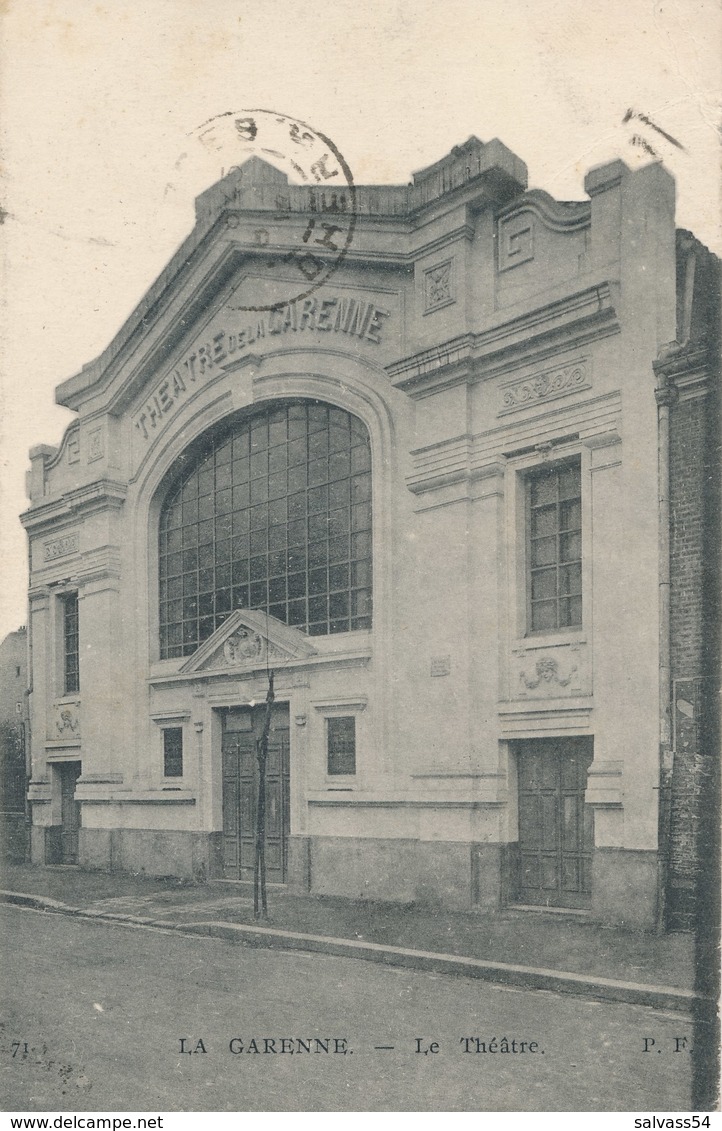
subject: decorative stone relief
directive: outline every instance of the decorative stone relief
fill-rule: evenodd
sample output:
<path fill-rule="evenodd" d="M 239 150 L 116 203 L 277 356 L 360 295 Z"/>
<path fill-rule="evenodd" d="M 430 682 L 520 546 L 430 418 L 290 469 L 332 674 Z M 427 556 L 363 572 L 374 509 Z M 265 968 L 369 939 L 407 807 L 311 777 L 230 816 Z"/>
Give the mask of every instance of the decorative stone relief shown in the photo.
<path fill-rule="evenodd" d="M 536 661 L 534 674 L 531 678 L 525 670 L 520 673 L 520 678 L 526 689 L 535 689 L 543 684 L 558 684 L 561 688 L 569 685 L 577 671 L 576 665 L 572 665 L 565 678 L 560 674 L 559 663 L 554 657 L 542 657 Z"/>
<path fill-rule="evenodd" d="M 562 645 L 556 648 L 540 650 L 520 648 L 514 650 L 512 669 L 511 695 L 513 699 L 560 698 L 590 693 L 591 689 L 588 685 L 586 645 Z"/>
<path fill-rule="evenodd" d="M 81 737 L 80 714 L 80 701 L 55 703 L 55 730 L 52 736 L 54 740 L 77 740 Z"/>
<path fill-rule="evenodd" d="M 237 610 L 181 665 L 180 672 L 187 673 L 234 669 L 238 674 L 237 678 L 243 678 L 243 669 L 250 671 L 264 667 L 268 664 L 282 666 L 293 660 L 301 659 L 316 654 L 316 649 L 300 631 L 284 624 L 275 618 L 253 610 Z"/>
<path fill-rule="evenodd" d="M 522 214 L 501 220 L 499 226 L 499 270 L 504 271 L 534 259 L 534 244 L 533 217 L 528 211 Z"/>
<path fill-rule="evenodd" d="M 72 554 L 78 552 L 79 546 L 79 536 L 77 532 L 73 532 L 64 536 L 56 538 L 45 543 L 43 547 L 43 561 L 49 562 Z"/>
<path fill-rule="evenodd" d="M 278 660 L 286 660 L 290 659 L 289 653 L 277 647 L 271 642 L 249 628 L 241 627 L 224 642 L 222 650 L 217 651 L 211 666 L 215 667 L 238 666 L 244 666 L 254 661 L 264 662 Z"/>
<path fill-rule="evenodd" d="M 573 364 L 545 371 L 533 376 L 507 384 L 501 388 L 502 404 L 499 411 L 500 415 L 523 408 L 536 403 L 548 401 L 591 386 L 591 381 L 588 362 L 584 359 Z"/>
<path fill-rule="evenodd" d="M 260 635 L 247 628 L 242 627 L 226 640 L 223 646 L 223 656 L 228 664 L 235 666 L 245 663 L 249 660 L 259 658 L 263 650 L 263 641 Z"/>
<path fill-rule="evenodd" d="M 102 428 L 98 428 L 89 432 L 87 436 L 88 443 L 87 448 L 87 462 L 91 463 L 102 458 L 104 454 L 103 433 Z"/>
<path fill-rule="evenodd" d="M 425 271 L 425 311 L 429 312 L 446 305 L 454 301 L 454 296 L 452 288 L 452 259 Z"/>
<path fill-rule="evenodd" d="M 79 432 L 77 431 L 67 438 L 67 460 L 68 464 L 76 464 L 80 462 L 80 443 Z"/>

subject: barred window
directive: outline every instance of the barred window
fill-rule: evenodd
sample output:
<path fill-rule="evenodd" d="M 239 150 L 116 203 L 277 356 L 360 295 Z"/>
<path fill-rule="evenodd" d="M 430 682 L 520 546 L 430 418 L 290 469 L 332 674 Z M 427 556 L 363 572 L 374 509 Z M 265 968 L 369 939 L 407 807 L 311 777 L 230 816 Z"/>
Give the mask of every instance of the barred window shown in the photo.
<path fill-rule="evenodd" d="M 329 775 L 353 775 L 356 771 L 356 750 L 355 719 L 354 715 L 344 717 L 330 717 L 326 720 L 327 724 L 327 767 Z"/>
<path fill-rule="evenodd" d="M 528 477 L 529 548 L 528 553 L 529 625 L 531 632 L 550 631 L 582 625 L 581 528 L 581 471 L 579 460 L 537 471 Z"/>
<path fill-rule="evenodd" d="M 79 693 L 79 626 L 78 593 L 66 593 L 62 598 L 63 622 L 63 690 L 65 694 Z"/>
<path fill-rule="evenodd" d="M 367 430 L 359 420 L 342 410 L 317 401 L 279 403 L 217 433 L 172 487 L 161 512 L 159 538 L 160 605 L 160 653 L 162 658 L 190 655 L 237 608 L 267 610 L 269 614 L 314 636 L 371 627 L 371 453 Z"/>

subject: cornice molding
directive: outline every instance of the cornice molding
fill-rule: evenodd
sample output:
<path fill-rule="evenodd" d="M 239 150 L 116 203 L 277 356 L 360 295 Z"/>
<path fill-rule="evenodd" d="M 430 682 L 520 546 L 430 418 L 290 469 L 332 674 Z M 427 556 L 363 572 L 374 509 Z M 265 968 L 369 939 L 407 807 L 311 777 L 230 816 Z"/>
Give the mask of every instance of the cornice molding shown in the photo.
<path fill-rule="evenodd" d="M 713 374 L 716 357 L 718 365 L 718 352 L 714 343 L 709 341 L 679 343 L 675 341 L 662 347 L 653 363 L 653 370 L 659 383 L 654 393 L 659 406 L 670 406 L 679 399 L 691 399 L 691 395 L 704 396 Z"/>
<path fill-rule="evenodd" d="M 470 242 L 474 239 L 476 232 L 475 227 L 471 224 L 466 222 L 428 242 L 415 246 L 413 252 L 405 258 L 417 261 L 447 247 L 451 244 L 463 240 Z"/>
<path fill-rule="evenodd" d="M 330 667 L 336 669 L 368 666 L 372 656 L 371 647 L 360 650 L 341 654 L 315 655 L 307 658 L 274 660 L 272 665 L 276 676 L 276 688 L 277 694 L 285 688 L 284 677 L 281 673 L 289 674 L 310 672 Z M 233 682 L 237 687 L 242 683 L 246 683 L 250 686 L 261 678 L 265 678 L 265 664 L 259 667 L 238 669 L 228 667 L 188 672 L 179 671 L 166 673 L 158 672 L 150 675 L 146 682 L 151 687 L 200 682 L 207 683 Z M 213 701 L 214 705 L 220 705 L 221 699 Z"/>
<path fill-rule="evenodd" d="M 591 226 L 591 203 L 587 201 L 557 201 L 549 194 L 542 190 L 531 190 L 523 196 L 513 201 L 498 213 L 497 217 L 500 222 L 506 221 L 518 214 L 529 211 L 536 215 L 547 228 L 559 232 L 565 232 Z"/>
<path fill-rule="evenodd" d="M 594 340 L 619 332 L 620 327 L 609 282 L 602 282 L 519 315 L 477 334 L 465 334 L 440 345 L 409 356 L 386 367 L 392 385 L 414 396 L 422 396 L 460 380 L 475 381 L 517 369 L 522 362 L 527 364 L 548 357 L 562 338 L 566 353 Z"/>
<path fill-rule="evenodd" d="M 58 521 L 69 516 L 84 516 L 96 510 L 118 510 L 124 503 L 127 493 L 127 485 L 121 481 L 102 479 L 81 486 L 47 501 L 42 500 L 34 504 L 20 516 L 20 521 L 29 532 L 36 534 L 46 528 L 56 530 Z"/>

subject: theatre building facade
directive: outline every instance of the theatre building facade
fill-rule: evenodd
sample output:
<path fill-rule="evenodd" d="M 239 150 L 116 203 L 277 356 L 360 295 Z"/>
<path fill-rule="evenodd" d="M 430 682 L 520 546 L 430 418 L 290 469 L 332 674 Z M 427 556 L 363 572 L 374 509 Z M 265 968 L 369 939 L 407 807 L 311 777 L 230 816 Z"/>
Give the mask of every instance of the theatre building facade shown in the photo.
<path fill-rule="evenodd" d="M 204 879 L 246 880 L 253 876 L 257 757 L 270 671 L 275 685 L 268 756 L 266 854 L 269 881 L 312 893 L 489 910 L 511 905 L 585 910 L 597 920 L 652 927 L 675 869 L 690 888 L 688 821 L 675 816 L 676 795 L 694 808 L 699 771 L 704 641 L 689 637 L 698 564 L 674 596 L 674 502 L 667 488 L 670 458 L 700 473 L 685 476 L 685 505 L 702 506 L 705 444 L 716 387 L 699 279 L 713 278 L 714 262 L 695 240 L 674 230 L 674 181 L 658 164 L 634 172 L 618 161 L 588 173 L 585 200 L 562 203 L 526 186 L 526 166 L 501 144 L 471 139 L 403 186 L 296 185 L 255 157 L 199 197 L 194 231 L 103 355 L 58 387 L 57 400 L 77 413 L 59 448 L 34 447 L 29 475 L 30 613 L 33 862 Z M 675 794 L 675 752 L 684 739 L 691 769 Z M 691 441 L 674 449 L 674 419 L 682 410 Z M 675 615 L 687 650 L 673 672 Z M 681 679 L 685 706 L 677 727 L 674 694 Z"/>

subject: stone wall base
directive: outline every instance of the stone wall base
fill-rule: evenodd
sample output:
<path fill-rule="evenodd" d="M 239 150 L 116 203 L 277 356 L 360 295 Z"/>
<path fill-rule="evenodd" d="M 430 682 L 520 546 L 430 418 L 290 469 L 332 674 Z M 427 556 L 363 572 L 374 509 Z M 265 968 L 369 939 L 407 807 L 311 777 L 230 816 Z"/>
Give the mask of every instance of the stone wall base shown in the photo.
<path fill-rule="evenodd" d="M 450 842 L 434 842 L 391 838 L 293 837 L 289 845 L 289 884 L 298 890 L 320 895 L 357 899 L 413 903 L 463 910 L 477 907 L 492 910 L 500 906 L 500 846 Z"/>
<path fill-rule="evenodd" d="M 658 904 L 658 855 L 656 851 L 635 850 L 597 847 L 594 851 L 592 865 L 592 917 L 601 922 L 634 929 L 653 930 L 657 927 Z"/>
<path fill-rule="evenodd" d="M 48 826 L 32 825 L 30 831 L 30 862 L 39 865 L 50 865 L 62 863 L 61 826 Z"/>
<path fill-rule="evenodd" d="M 163 876 L 174 876 L 201 882 L 221 875 L 221 833 L 201 833 L 176 830 L 111 829 L 80 828 L 79 833 L 79 866 L 86 869 Z"/>
<path fill-rule="evenodd" d="M 376 900 L 461 910 L 498 911 L 514 899 L 517 845 L 419 841 L 411 839 L 291 836 L 288 841 L 288 887 L 295 892 L 360 900 Z M 79 866 L 85 869 L 183 878 L 199 882 L 222 877 L 222 834 L 169 830 L 80 828 L 79 833 Z M 605 924 L 652 931 L 657 925 L 657 852 L 596 848 L 593 855 L 592 918 Z M 60 826 L 31 828 L 31 861 L 36 864 L 52 864 L 60 861 Z"/>

